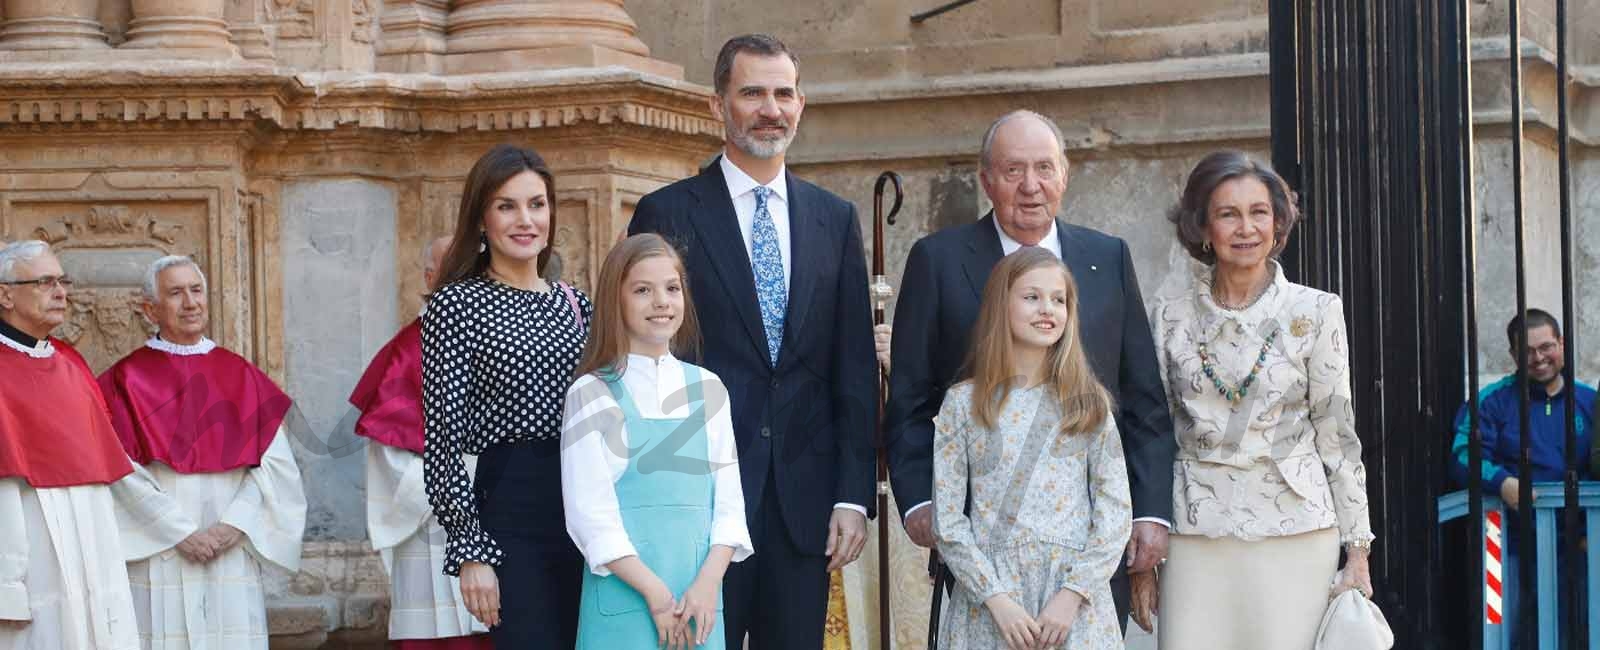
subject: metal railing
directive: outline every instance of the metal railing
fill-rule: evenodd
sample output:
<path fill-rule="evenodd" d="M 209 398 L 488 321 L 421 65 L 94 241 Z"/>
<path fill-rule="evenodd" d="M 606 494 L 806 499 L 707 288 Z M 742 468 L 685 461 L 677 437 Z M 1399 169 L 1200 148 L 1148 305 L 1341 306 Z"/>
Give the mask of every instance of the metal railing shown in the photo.
<path fill-rule="evenodd" d="M 1535 566 L 1537 602 L 1537 648 L 1557 648 L 1560 625 L 1557 618 L 1560 584 L 1564 582 L 1576 589 L 1579 580 L 1559 580 L 1562 572 L 1571 572 L 1574 567 L 1562 565 L 1561 559 L 1578 557 L 1571 551 L 1563 558 L 1557 547 L 1557 515 L 1563 511 L 1588 520 L 1584 531 L 1591 542 L 1600 542 L 1600 481 L 1588 481 L 1577 484 L 1578 510 L 1567 508 L 1566 483 L 1531 483 L 1534 507 L 1528 510 L 1534 523 L 1535 554 L 1519 553 Z M 1469 515 L 1469 509 L 1484 512 L 1487 519 L 1480 524 L 1491 532 L 1480 539 L 1478 552 L 1487 568 L 1484 576 L 1495 575 L 1493 568 L 1509 554 L 1497 552 L 1503 539 L 1492 534 L 1496 519 L 1507 522 L 1504 505 L 1499 498 L 1485 495 L 1480 497 L 1477 508 L 1470 507 L 1467 490 L 1459 490 L 1438 498 L 1438 523 L 1443 524 Z M 1505 632 L 1503 620 L 1487 611 L 1502 594 L 1486 583 L 1484 597 L 1486 602 L 1481 635 L 1484 648 L 1506 650 L 1514 647 L 1513 639 Z M 1600 544 L 1589 544 L 1585 550 L 1587 585 L 1600 585 Z M 1600 598 L 1589 597 L 1585 608 L 1569 607 L 1570 615 L 1585 617 L 1590 630 L 1600 624 Z M 1600 634 L 1589 639 L 1589 650 L 1600 650 Z M 1575 629 L 1569 619 L 1567 629 Z"/>

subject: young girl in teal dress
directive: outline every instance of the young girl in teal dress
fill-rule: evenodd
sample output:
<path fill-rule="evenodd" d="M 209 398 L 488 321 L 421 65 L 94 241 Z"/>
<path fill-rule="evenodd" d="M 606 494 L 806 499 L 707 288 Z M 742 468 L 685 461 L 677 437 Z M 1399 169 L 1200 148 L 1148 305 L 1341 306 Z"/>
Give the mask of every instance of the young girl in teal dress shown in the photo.
<path fill-rule="evenodd" d="M 950 389 L 934 422 L 934 526 L 938 550 L 956 579 L 942 622 L 940 650 L 1036 649 L 1111 650 L 1123 647 L 1109 583 L 1131 532 L 1132 516 L 1126 467 L 1108 395 L 1091 371 L 1080 341 L 1076 285 L 1067 269 L 1052 252 L 1028 246 L 1004 258 L 989 275 L 974 330 L 967 379 Z"/>
<path fill-rule="evenodd" d="M 594 323 L 576 381 L 567 392 L 562 436 L 561 477 L 567 530 L 588 564 L 582 585 L 577 646 L 581 650 L 625 650 L 663 647 L 724 649 L 725 643 L 719 624 L 721 582 L 728 565 L 754 553 L 747 528 L 727 391 L 715 374 L 678 358 L 696 353 L 698 330 L 681 259 L 666 241 L 652 233 L 627 237 L 607 255 L 596 290 Z"/>

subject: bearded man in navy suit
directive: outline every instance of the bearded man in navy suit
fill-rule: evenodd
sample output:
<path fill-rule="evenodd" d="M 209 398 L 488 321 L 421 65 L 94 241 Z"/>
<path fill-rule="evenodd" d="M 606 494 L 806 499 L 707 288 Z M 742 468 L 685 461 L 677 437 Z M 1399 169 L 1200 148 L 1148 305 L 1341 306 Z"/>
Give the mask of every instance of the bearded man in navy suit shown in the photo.
<path fill-rule="evenodd" d="M 829 573 L 855 560 L 863 549 L 874 493 L 873 429 L 876 370 L 864 251 L 854 205 L 787 172 L 784 154 L 795 133 L 805 100 L 798 83 L 798 60 L 779 40 L 762 34 L 729 39 L 717 57 L 712 110 L 724 121 L 727 144 L 724 154 L 696 175 L 645 196 L 637 206 L 628 233 L 658 232 L 681 249 L 705 344 L 701 364 L 720 376 L 728 390 L 754 556 L 730 567 L 723 583 L 723 626 L 729 648 L 741 648 L 748 632 L 751 649 L 820 649 L 823 643 Z"/>

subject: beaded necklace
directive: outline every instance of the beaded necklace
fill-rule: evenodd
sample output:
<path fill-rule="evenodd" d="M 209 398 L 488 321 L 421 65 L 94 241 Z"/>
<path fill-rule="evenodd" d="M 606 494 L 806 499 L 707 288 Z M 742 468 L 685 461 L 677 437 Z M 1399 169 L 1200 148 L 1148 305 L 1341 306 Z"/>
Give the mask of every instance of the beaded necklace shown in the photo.
<path fill-rule="evenodd" d="M 1274 328 L 1268 335 L 1258 354 L 1257 358 L 1248 375 L 1241 381 L 1237 387 L 1230 387 L 1217 376 L 1206 343 L 1202 341 L 1198 345 L 1198 352 L 1203 372 L 1211 381 L 1220 394 L 1232 404 L 1237 405 L 1248 393 L 1248 389 L 1254 382 L 1264 364 L 1268 352 L 1277 337 L 1279 330 Z"/>

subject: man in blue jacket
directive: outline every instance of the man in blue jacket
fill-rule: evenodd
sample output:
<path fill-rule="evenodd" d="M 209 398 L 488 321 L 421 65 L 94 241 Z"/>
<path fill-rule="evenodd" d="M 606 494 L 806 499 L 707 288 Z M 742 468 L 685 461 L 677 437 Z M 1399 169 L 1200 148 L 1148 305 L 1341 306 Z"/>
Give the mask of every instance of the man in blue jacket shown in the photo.
<path fill-rule="evenodd" d="M 1526 370 L 1527 383 L 1522 383 L 1514 372 L 1482 390 L 1479 396 L 1479 428 L 1482 439 L 1481 473 L 1483 493 L 1500 497 L 1510 511 L 1518 510 L 1520 481 L 1526 479 L 1536 482 L 1562 482 L 1567 464 L 1566 430 L 1568 389 L 1576 391 L 1577 425 L 1577 448 L 1571 452 L 1581 460 L 1591 448 L 1596 389 L 1580 382 L 1569 388 L 1564 379 L 1564 342 L 1558 321 L 1546 311 L 1530 308 L 1525 315 L 1513 318 L 1506 329 L 1512 357 L 1517 359 L 1519 338 L 1527 335 L 1527 357 L 1518 361 Z M 1508 516 L 1504 530 L 1504 616 L 1507 633 L 1515 633 L 1517 549 L 1515 517 Z M 1464 404 L 1456 417 L 1450 469 L 1453 478 L 1464 487 L 1467 483 L 1470 414 Z M 1519 388 L 1528 394 L 1531 476 L 1519 478 L 1522 435 Z M 1581 578 L 1584 569 L 1568 567 L 1557 573 Z M 1589 480 L 1586 463 L 1579 463 L 1580 480 Z"/>

